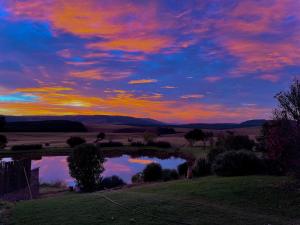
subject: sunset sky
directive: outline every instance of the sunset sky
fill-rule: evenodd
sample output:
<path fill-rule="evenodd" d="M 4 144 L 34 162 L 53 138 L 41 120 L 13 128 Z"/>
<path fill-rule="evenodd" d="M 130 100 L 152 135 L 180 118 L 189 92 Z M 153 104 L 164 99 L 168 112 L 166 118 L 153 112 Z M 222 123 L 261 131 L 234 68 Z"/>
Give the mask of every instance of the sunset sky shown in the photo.
<path fill-rule="evenodd" d="M 61 115 L 78 114 L 91 115 L 102 114 L 147 117 L 167 122 L 237 122 L 249 119 L 262 118 L 270 118 L 272 110 L 276 105 L 274 95 L 278 92 L 286 89 L 291 81 L 300 74 L 300 0 L 294 0 L 138 0 L 0 0 L 0 114 L 11 115 Z"/>

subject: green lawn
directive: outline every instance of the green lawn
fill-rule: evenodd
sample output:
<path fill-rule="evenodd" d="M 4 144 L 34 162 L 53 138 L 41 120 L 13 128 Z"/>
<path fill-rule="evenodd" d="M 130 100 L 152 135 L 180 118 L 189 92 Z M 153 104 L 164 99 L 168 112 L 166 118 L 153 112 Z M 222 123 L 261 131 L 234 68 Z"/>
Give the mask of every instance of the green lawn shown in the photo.
<path fill-rule="evenodd" d="M 124 225 L 128 224 L 151 225 L 164 225 L 181 224 L 204 225 L 265 225 L 269 224 L 276 225 L 300 225 L 300 193 L 296 191 L 286 191 L 282 187 L 284 183 L 291 180 L 285 177 L 258 176 L 223 178 L 212 176 L 193 180 L 184 180 L 146 185 L 139 187 L 109 192 L 100 192 L 88 194 L 81 194 L 71 193 L 63 196 L 17 203 L 11 213 L 10 220 L 16 225 L 108 225 Z"/>

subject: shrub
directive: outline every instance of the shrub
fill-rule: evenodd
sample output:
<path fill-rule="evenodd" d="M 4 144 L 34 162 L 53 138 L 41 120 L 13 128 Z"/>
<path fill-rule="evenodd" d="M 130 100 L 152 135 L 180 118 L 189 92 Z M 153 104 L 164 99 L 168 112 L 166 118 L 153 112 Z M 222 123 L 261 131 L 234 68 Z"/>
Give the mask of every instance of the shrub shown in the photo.
<path fill-rule="evenodd" d="M 223 139 L 224 140 L 219 140 L 217 144 L 222 147 L 224 147 L 228 150 L 252 150 L 255 145 L 255 142 L 252 140 L 246 135 L 238 135 L 230 134 Z"/>
<path fill-rule="evenodd" d="M 170 143 L 165 141 L 159 141 L 155 142 L 151 141 L 152 142 L 148 142 L 147 145 L 149 146 L 153 146 L 161 148 L 170 148 L 172 147 Z"/>
<path fill-rule="evenodd" d="M 218 155 L 214 162 L 212 167 L 214 172 L 218 175 L 221 176 L 238 176 L 247 175 L 258 174 L 263 173 L 263 169 L 262 160 L 261 160 L 253 153 L 249 151 L 241 150 L 239 151 L 228 151 Z"/>
<path fill-rule="evenodd" d="M 75 178 L 78 186 L 80 190 L 89 192 L 96 190 L 100 186 L 101 180 L 101 174 L 104 170 L 103 164 L 105 160 L 103 155 L 101 151 L 91 144 L 83 144 L 75 147 L 72 153 L 68 158 L 69 170 L 71 177 Z"/>
<path fill-rule="evenodd" d="M 80 137 L 77 137 L 73 136 L 71 137 L 67 140 L 67 144 L 72 148 L 73 148 L 79 145 L 87 143 L 86 142 L 86 140 Z"/>
<path fill-rule="evenodd" d="M 196 142 L 202 140 L 204 140 L 205 136 L 205 133 L 200 129 L 195 129 L 190 131 L 184 135 L 185 138 L 190 144 L 192 147 L 195 143 Z"/>
<path fill-rule="evenodd" d="M 119 147 L 123 146 L 123 143 L 119 142 L 115 142 L 111 141 L 109 142 L 100 143 L 96 146 L 103 147 Z"/>
<path fill-rule="evenodd" d="M 141 142 L 137 141 L 138 142 L 131 142 L 131 146 L 140 147 L 145 146 L 145 144 Z"/>
<path fill-rule="evenodd" d="M 144 180 L 144 181 L 148 182 L 160 180 L 162 176 L 162 168 L 160 164 L 156 163 L 151 163 L 146 166 L 147 167 L 143 170 Z"/>
<path fill-rule="evenodd" d="M 143 182 L 144 179 L 143 174 L 141 171 L 140 173 L 136 173 L 138 174 L 133 175 L 131 179 L 132 183 L 139 183 Z"/>
<path fill-rule="evenodd" d="M 263 160 L 263 164 L 265 171 L 266 174 L 271 175 L 280 176 L 285 175 L 286 171 L 284 166 L 279 160 L 265 159 Z"/>
<path fill-rule="evenodd" d="M 124 186 L 126 183 L 119 177 L 115 175 L 112 175 L 114 176 L 104 178 L 101 182 L 101 186 L 108 189 L 117 187 Z"/>
<path fill-rule="evenodd" d="M 184 176 L 184 178 L 187 174 L 188 168 L 188 163 L 186 162 L 183 163 L 177 166 L 177 169 L 179 176 Z"/>
<path fill-rule="evenodd" d="M 176 134 L 176 132 L 174 128 L 166 127 L 161 127 L 157 128 L 157 133 L 160 137 L 160 135 L 172 134 Z"/>
<path fill-rule="evenodd" d="M 98 134 L 96 138 L 95 143 L 99 142 L 105 139 L 106 136 L 105 133 L 102 132 L 98 133 Z"/>
<path fill-rule="evenodd" d="M 210 150 L 207 156 L 208 161 L 211 165 L 212 164 L 218 155 L 226 151 L 227 150 L 221 147 L 217 147 L 219 148 L 214 148 Z"/>
<path fill-rule="evenodd" d="M 179 178 L 179 176 L 176 170 L 174 169 L 163 169 L 162 172 L 162 180 L 165 181 L 175 180 Z"/>
<path fill-rule="evenodd" d="M 5 148 L 7 144 L 8 141 L 6 136 L 4 135 L 0 135 L 0 148 Z"/>
<path fill-rule="evenodd" d="M 192 170 L 193 174 L 193 176 L 197 177 L 209 175 L 211 171 L 211 165 L 207 160 L 203 158 L 198 158 L 200 159 L 197 159 L 194 165 Z"/>
<path fill-rule="evenodd" d="M 17 151 L 30 150 L 38 150 L 43 148 L 44 147 L 40 144 L 29 144 L 27 145 L 16 145 L 12 146 L 11 150 L 13 151 Z"/>
<path fill-rule="evenodd" d="M 153 142 L 157 136 L 157 134 L 146 131 L 143 136 L 145 143 Z"/>

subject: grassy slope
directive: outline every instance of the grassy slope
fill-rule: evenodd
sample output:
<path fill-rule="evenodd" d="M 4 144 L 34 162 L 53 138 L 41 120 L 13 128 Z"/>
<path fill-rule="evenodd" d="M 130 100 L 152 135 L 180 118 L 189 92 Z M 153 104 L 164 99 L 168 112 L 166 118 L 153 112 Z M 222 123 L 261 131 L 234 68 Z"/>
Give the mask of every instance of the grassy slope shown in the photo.
<path fill-rule="evenodd" d="M 282 224 L 286 225 L 291 224 L 295 225 L 300 224 L 300 192 L 285 192 L 277 187 L 288 179 L 283 177 L 253 176 L 250 177 L 237 177 L 229 178 L 209 177 L 192 180 L 183 180 L 156 184 L 110 192 L 86 194 L 66 194 L 65 196 L 17 203 L 13 213 L 12 219 L 15 225 L 86 225 L 92 225 L 96 224 L 113 225 L 139 224 L 148 225 L 169 225 L 177 223 L 164 221 L 164 218 L 195 225 L 219 225 L 236 224 L 247 225 Z M 104 195 L 122 204 L 126 209 L 120 207 L 107 200 Z M 149 215 L 154 215 L 160 218 L 154 218 Z"/>

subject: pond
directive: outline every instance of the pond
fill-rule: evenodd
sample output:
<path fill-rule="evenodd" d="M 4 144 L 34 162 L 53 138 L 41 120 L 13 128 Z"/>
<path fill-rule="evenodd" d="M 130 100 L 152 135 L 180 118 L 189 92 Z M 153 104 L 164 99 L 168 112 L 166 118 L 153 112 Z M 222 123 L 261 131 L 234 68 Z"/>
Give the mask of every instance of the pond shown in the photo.
<path fill-rule="evenodd" d="M 163 169 L 176 169 L 178 165 L 183 163 L 187 160 L 180 158 L 174 157 L 170 157 L 165 159 L 161 159 L 154 157 L 141 156 L 139 157 L 134 157 L 127 155 L 121 155 L 123 156 L 111 157 L 107 157 L 104 166 L 105 170 L 102 174 L 103 177 L 107 177 L 109 176 L 116 175 L 123 179 L 127 184 L 131 184 L 131 177 L 137 173 L 143 170 L 147 164 L 154 162 L 159 163 Z M 67 156 L 49 156 L 38 159 L 33 159 L 31 162 L 31 169 L 39 168 L 39 179 L 40 183 L 49 183 L 62 182 L 69 186 L 74 186 L 75 182 L 73 178 L 69 176 L 69 170 L 67 160 Z M 1 161 L 9 161 L 12 159 L 5 158 Z"/>

